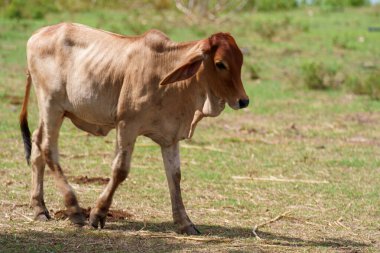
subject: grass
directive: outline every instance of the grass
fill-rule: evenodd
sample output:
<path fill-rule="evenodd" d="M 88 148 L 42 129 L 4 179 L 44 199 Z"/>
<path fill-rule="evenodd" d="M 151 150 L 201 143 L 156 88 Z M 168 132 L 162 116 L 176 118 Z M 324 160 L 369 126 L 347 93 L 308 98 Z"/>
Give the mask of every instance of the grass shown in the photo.
<path fill-rule="evenodd" d="M 325 12 L 315 8 L 273 13 L 243 13 L 223 17 L 215 22 L 191 24 L 179 14 L 170 10 L 154 13 L 150 10 L 132 10 L 128 13 L 109 10 L 98 10 L 87 12 L 48 14 L 44 20 L 20 20 L 0 19 L 0 182 L 3 186 L 0 190 L 0 252 L 7 252 L 229 252 L 377 252 L 380 247 L 380 175 L 380 102 L 369 97 L 355 95 L 343 89 L 320 90 L 308 90 L 302 77 L 301 67 L 311 61 L 340 65 L 339 71 L 360 76 L 368 71 L 362 67 L 364 62 L 370 62 L 378 69 L 380 49 L 378 43 L 380 34 L 366 30 L 378 20 L 378 11 L 374 6 L 358 9 L 347 9 L 343 12 Z M 249 108 L 236 112 L 229 109 L 216 119 L 206 119 L 201 122 L 192 140 L 182 143 L 183 197 L 190 216 L 204 235 L 197 237 L 183 237 L 173 233 L 170 201 L 159 148 L 146 138 L 139 138 L 134 153 L 130 178 L 117 190 L 112 209 L 129 211 L 133 216 L 125 220 L 108 222 L 104 230 L 78 229 L 71 226 L 68 221 L 55 219 L 46 223 L 30 221 L 32 211 L 28 207 L 30 172 L 25 162 L 17 120 L 24 91 L 25 74 L 25 42 L 34 30 L 45 25 L 65 20 L 78 22 L 108 30 L 128 34 L 136 34 L 150 28 L 160 28 L 176 41 L 199 39 L 219 30 L 231 32 L 246 53 L 243 80 L 252 102 Z M 109 178 L 114 144 L 114 130 L 105 138 L 91 137 L 77 129 L 66 120 L 61 131 L 60 146 L 62 166 L 70 182 L 81 176 Z M 91 207 L 104 187 L 102 184 L 82 184 L 72 183 L 83 207 Z M 57 192 L 51 174 L 47 171 L 45 178 L 45 200 L 49 210 L 57 211 L 63 208 L 62 199 Z M 268 39 L 253 28 L 265 23 L 272 24 L 286 24 L 286 30 L 277 31 Z M 285 217 L 258 229 L 259 240 L 252 235 L 253 227 L 288 211 Z M 36 128 L 37 118 L 36 100 L 32 95 L 29 119 L 31 128 Z M 334 38 L 352 39 L 348 48 Z M 258 72 L 259 79 L 251 77 L 252 68 Z M 365 42 L 358 42 L 357 37 L 363 37 Z"/>
<path fill-rule="evenodd" d="M 339 87 L 341 81 L 337 79 L 337 71 L 335 67 L 328 66 L 328 67 L 320 63 L 311 62 L 311 63 L 303 65 L 302 68 L 305 84 L 311 89 L 328 89 L 335 88 Z"/>
<path fill-rule="evenodd" d="M 378 71 L 371 71 L 371 73 L 364 79 L 365 78 L 352 77 L 349 81 L 349 87 L 351 87 L 352 91 L 357 94 L 368 95 L 372 98 L 375 99 L 380 100 L 380 70 L 376 70 Z"/>

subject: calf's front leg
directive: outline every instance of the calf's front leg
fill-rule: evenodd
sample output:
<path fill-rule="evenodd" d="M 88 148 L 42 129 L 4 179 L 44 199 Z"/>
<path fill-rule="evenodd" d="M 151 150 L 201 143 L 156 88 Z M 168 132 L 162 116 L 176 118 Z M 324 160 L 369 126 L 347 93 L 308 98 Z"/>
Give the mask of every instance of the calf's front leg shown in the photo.
<path fill-rule="evenodd" d="M 105 226 L 106 217 L 112 202 L 113 196 L 120 183 L 122 183 L 127 177 L 129 173 L 130 167 L 131 158 L 135 142 L 135 138 L 129 138 L 128 133 L 123 127 L 118 127 L 117 132 L 116 155 L 113 162 L 112 167 L 112 176 L 109 182 L 104 190 L 97 200 L 96 206 L 91 212 L 89 221 L 90 225 L 96 228 L 100 225 L 101 229 Z M 121 124 L 119 125 L 123 126 L 126 124 Z"/>
<path fill-rule="evenodd" d="M 165 170 L 169 188 L 172 206 L 172 211 L 174 223 L 178 226 L 179 233 L 185 233 L 189 235 L 196 235 L 200 234 L 200 232 L 191 221 L 188 216 L 185 209 L 182 199 L 181 195 L 180 182 L 181 179 L 180 162 L 179 146 L 178 142 L 170 146 L 161 146 L 161 150 L 165 168 Z"/>

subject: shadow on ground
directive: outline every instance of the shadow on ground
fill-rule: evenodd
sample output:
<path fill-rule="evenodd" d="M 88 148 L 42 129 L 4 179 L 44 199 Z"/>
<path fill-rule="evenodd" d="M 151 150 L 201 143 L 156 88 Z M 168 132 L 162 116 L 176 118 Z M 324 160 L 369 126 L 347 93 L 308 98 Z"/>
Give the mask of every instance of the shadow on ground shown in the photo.
<path fill-rule="evenodd" d="M 260 232 L 259 230 L 258 235 L 264 240 L 265 244 L 293 247 L 317 247 L 340 248 L 358 248 L 369 247 L 371 245 L 346 239 L 338 238 L 324 238 L 320 240 L 305 240 L 300 238 L 288 236 L 267 232 Z M 203 236 L 214 236 L 229 239 L 247 239 L 251 238 L 254 239 L 251 228 L 235 227 L 227 227 L 215 225 L 197 225 L 197 228 L 201 231 Z M 106 225 L 105 229 L 110 230 L 135 231 L 143 230 L 153 232 L 171 232 L 175 230 L 174 226 L 171 222 L 155 223 L 145 223 L 132 221 L 127 223 L 114 223 Z"/>
<path fill-rule="evenodd" d="M 132 221 L 107 222 L 105 229 L 98 231 L 84 228 L 72 229 L 60 229 L 49 231 L 34 231 L 33 229 L 20 231 L 0 231 L 0 252 L 101 252 L 119 251 L 136 252 L 170 252 L 182 250 L 187 251 L 226 251 L 230 245 L 234 244 L 234 251 L 245 252 L 261 252 L 261 246 L 269 245 L 285 247 L 289 250 L 302 247 L 316 247 L 329 248 L 335 250 L 344 249 L 363 248 L 371 246 L 363 243 L 345 239 L 337 238 L 326 238 L 319 240 L 305 240 L 300 238 L 275 234 L 276 233 L 262 232 L 257 233 L 263 240 L 259 242 L 252 235 L 251 228 L 233 227 L 228 227 L 213 225 L 198 225 L 199 230 L 204 234 L 200 238 L 210 236 L 229 240 L 198 241 L 176 238 L 173 234 L 175 227 L 171 222 L 153 223 L 147 223 Z M 144 235 L 142 231 L 153 235 Z M 239 245 L 241 242 L 241 249 Z"/>

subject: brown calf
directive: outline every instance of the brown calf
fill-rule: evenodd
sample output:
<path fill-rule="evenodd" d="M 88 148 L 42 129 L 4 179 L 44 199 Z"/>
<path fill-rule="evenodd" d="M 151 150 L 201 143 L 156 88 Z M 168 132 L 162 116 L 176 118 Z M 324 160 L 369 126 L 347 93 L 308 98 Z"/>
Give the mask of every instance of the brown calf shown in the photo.
<path fill-rule="evenodd" d="M 132 152 L 136 138 L 140 135 L 147 136 L 161 146 L 162 154 L 171 197 L 173 218 L 181 233 L 198 234 L 199 232 L 187 215 L 181 196 L 180 183 L 181 175 L 180 170 L 179 141 L 191 137 L 198 121 L 207 116 L 213 117 L 220 114 L 227 102 L 233 109 L 245 108 L 249 102 L 240 77 L 243 60 L 242 54 L 231 35 L 224 33 L 217 33 L 206 39 L 191 42 L 175 43 L 160 31 L 152 30 L 140 36 L 129 37 L 95 29 L 79 24 L 62 23 L 57 25 L 42 28 L 31 37 L 27 44 L 28 73 L 25 96 L 20 117 L 20 121 L 27 161 L 32 163 L 32 178 L 31 205 L 34 209 L 36 219 L 45 220 L 50 218 L 43 196 L 43 182 L 44 170 L 46 163 L 53 172 L 56 184 L 63 196 L 72 222 L 79 225 L 84 225 L 84 219 L 75 194 L 65 177 L 58 161 L 58 140 L 59 130 L 65 117 L 69 118 L 75 126 L 93 135 L 104 136 L 112 129 L 117 128 L 116 154 L 112 166 L 113 171 L 111 179 L 91 212 L 90 223 L 93 227 L 103 227 L 114 193 L 121 182 L 128 176 Z M 36 92 L 39 110 L 39 125 L 31 139 L 27 119 L 27 105 L 32 81 Z"/>

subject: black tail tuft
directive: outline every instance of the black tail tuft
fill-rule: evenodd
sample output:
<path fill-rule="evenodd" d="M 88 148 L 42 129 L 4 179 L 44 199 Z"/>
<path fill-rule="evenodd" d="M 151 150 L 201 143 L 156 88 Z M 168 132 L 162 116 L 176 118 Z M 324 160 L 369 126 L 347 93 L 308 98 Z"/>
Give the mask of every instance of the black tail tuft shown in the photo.
<path fill-rule="evenodd" d="M 28 164 L 29 165 L 30 165 L 31 149 L 31 134 L 29 128 L 27 119 L 25 118 L 24 120 L 20 121 L 20 127 L 21 129 L 24 146 L 25 153 L 25 157 Z"/>
<path fill-rule="evenodd" d="M 26 87 L 24 99 L 21 110 L 19 118 L 20 126 L 21 129 L 24 146 L 25 153 L 25 157 L 28 164 L 29 165 L 30 164 L 31 150 L 32 149 L 31 142 L 31 135 L 28 124 L 27 117 L 28 116 L 27 109 L 28 102 L 30 93 L 31 85 L 32 82 L 30 73 L 27 70 L 27 74 Z"/>

